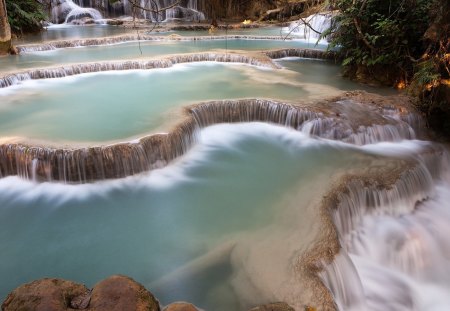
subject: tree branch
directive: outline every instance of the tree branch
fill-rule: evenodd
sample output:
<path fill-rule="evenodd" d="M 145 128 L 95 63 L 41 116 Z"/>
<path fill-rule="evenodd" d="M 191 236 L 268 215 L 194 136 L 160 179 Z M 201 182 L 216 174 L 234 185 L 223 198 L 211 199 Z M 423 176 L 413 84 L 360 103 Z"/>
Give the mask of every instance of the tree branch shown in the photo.
<path fill-rule="evenodd" d="M 158 14 L 162 12 L 170 9 L 174 7 L 179 5 L 180 1 L 178 0 L 174 3 L 166 7 L 158 9 L 148 8 L 144 7 L 139 4 L 138 5 L 136 0 L 129 0 L 129 4 L 130 2 L 132 6 L 136 8 L 144 11 Z"/>

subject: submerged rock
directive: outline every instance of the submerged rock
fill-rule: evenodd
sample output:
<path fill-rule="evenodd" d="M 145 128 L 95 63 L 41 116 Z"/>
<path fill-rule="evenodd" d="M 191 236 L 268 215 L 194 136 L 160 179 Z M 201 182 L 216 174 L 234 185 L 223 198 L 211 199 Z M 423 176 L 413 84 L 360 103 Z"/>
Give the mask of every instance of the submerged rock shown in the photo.
<path fill-rule="evenodd" d="M 35 311 L 57 311 L 70 310 L 105 311 L 121 311 L 125 310 L 144 311 L 160 311 L 159 303 L 152 294 L 148 291 L 140 284 L 128 277 L 119 275 L 114 275 L 96 284 L 91 292 L 86 286 L 77 283 L 60 279 L 52 279 L 48 278 L 35 281 L 22 285 L 9 294 L 1 306 L 3 311 L 16 311 L 20 310 Z M 176 310 L 186 310 L 184 309 L 173 309 Z"/>

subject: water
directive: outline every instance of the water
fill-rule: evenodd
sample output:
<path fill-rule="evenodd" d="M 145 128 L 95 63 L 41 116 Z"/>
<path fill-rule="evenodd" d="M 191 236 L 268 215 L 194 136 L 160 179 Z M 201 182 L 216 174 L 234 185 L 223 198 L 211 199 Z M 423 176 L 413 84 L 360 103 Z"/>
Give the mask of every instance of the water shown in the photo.
<path fill-rule="evenodd" d="M 326 43 L 327 38 L 321 38 L 322 33 L 323 33 L 331 27 L 331 23 L 332 13 L 323 13 L 311 15 L 305 18 L 298 21 L 292 22 L 286 30 L 285 28 L 283 32 L 306 39 L 318 41 L 325 41 Z"/>
<path fill-rule="evenodd" d="M 369 311 L 386 310 L 400 311 L 405 310 L 447 310 L 450 306 L 450 301 L 446 294 L 450 286 L 450 278 L 446 275 L 450 262 L 450 248 L 445 240 L 448 235 L 448 225 L 450 218 L 448 206 L 450 174 L 448 168 L 449 158 L 445 151 L 429 155 L 425 154 L 418 157 L 420 165 L 416 170 L 404 173 L 402 179 L 393 186 L 385 188 L 378 188 L 357 184 L 341 195 L 341 205 L 334 214 L 343 249 L 334 262 L 326 267 L 321 276 L 334 295 L 341 310 L 365 310 Z M 403 147 L 395 146 L 388 152 L 394 155 L 407 154 L 417 157 L 415 146 L 405 144 Z M 351 204 L 355 208 L 347 208 Z"/>
<path fill-rule="evenodd" d="M 256 51 L 285 48 L 301 48 L 314 47 L 313 45 L 299 41 L 263 40 L 251 40 L 229 39 L 230 40 L 174 41 L 155 41 L 131 42 L 106 46 L 94 46 L 75 48 L 59 49 L 42 52 L 26 53 L 16 56 L 0 57 L 0 72 L 13 72 L 28 68 L 40 68 L 50 66 L 54 66 L 62 63 L 68 64 L 99 61 L 135 59 L 163 56 L 169 54 L 192 53 L 217 50 L 233 50 Z"/>
<path fill-rule="evenodd" d="M 54 25 L 45 28 L 42 32 L 34 34 L 28 34 L 14 40 L 14 45 L 40 43 L 49 41 L 74 39 L 89 38 L 95 38 L 112 36 L 126 34 L 131 32 L 135 33 L 135 31 L 131 29 L 106 25 L 99 25 L 97 24 L 80 26 L 64 24 Z"/>
<path fill-rule="evenodd" d="M 269 105 L 267 120 L 294 127 L 299 131 L 261 123 L 213 125 L 202 130 L 195 145 L 173 146 L 176 159 L 163 169 L 126 171 L 130 177 L 98 182 L 84 179 L 75 182 L 92 182 L 82 185 L 68 185 L 54 181 L 37 183 L 48 163 L 39 157 L 27 159 L 34 151 L 24 146 L 12 161 L 31 160 L 17 172 L 21 177 L 0 178 L 0 300 L 17 285 L 42 277 L 60 277 L 84 283 L 89 286 L 112 274 L 127 274 L 145 285 L 165 304 L 178 300 L 190 301 L 207 310 L 247 310 L 254 305 L 283 300 L 301 311 L 305 304 L 326 308 L 335 303 L 344 311 L 406 310 L 435 311 L 448 310 L 450 248 L 447 240 L 450 217 L 448 202 L 450 196 L 449 159 L 444 147 L 430 142 L 419 141 L 411 126 L 416 123 L 411 115 L 401 115 L 391 108 L 378 112 L 375 107 L 340 101 L 304 114 L 310 116 L 300 124 L 289 110 Z M 74 77 L 24 82 L 0 91 L 0 132 L 3 143 L 11 135 L 69 144 L 76 142 L 104 144 L 106 140 L 125 140 L 163 129 L 180 118 L 180 107 L 203 100 L 251 97 L 269 97 L 286 101 L 318 98 L 361 87 L 340 78 L 338 67 L 328 62 L 292 58 L 276 61 L 283 69 L 205 63 L 177 65 L 169 69 L 79 75 Z M 16 58 L 1 58 L 2 72 L 21 68 L 44 67 L 64 63 L 134 58 L 135 42 L 115 46 L 68 49 L 26 54 Z M 144 43 L 145 56 L 220 48 L 224 41 L 162 43 Z M 242 111 L 212 105 L 206 105 L 216 116 L 192 110 L 200 125 L 205 126 L 221 120 L 240 120 Z M 265 49 L 284 41 L 260 41 L 228 40 L 226 48 Z M 311 274 L 322 264 L 320 276 L 330 293 Z M 107 150 L 119 151 L 121 156 L 130 152 L 124 146 L 116 145 Z M 128 169 L 127 159 L 121 157 L 118 165 Z M 82 158 L 94 150 L 85 148 Z M 285 121 L 279 110 L 287 113 Z M 87 28 L 95 32 L 103 28 Z"/>
<path fill-rule="evenodd" d="M 68 23 L 85 18 L 88 18 L 94 20 L 98 20 L 102 19 L 102 15 L 98 10 L 91 8 L 87 8 L 81 7 L 73 2 L 72 0 L 62 0 L 58 2 L 58 6 L 53 6 L 55 4 L 52 0 L 52 9 L 51 15 L 53 23 L 59 24 L 63 22 Z"/>
<path fill-rule="evenodd" d="M 188 300 L 207 310 L 246 310 L 249 306 L 274 300 L 285 300 L 292 304 L 301 302 L 291 298 L 308 291 L 303 283 L 285 287 L 280 284 L 291 284 L 296 276 L 294 265 L 297 254 L 305 251 L 322 229 L 318 217 L 317 198 L 321 198 L 334 179 L 350 168 L 363 169 L 379 162 L 379 156 L 374 156 L 358 147 L 309 137 L 299 132 L 269 125 L 255 123 L 251 124 L 213 126 L 203 130 L 199 143 L 191 152 L 169 167 L 126 179 L 76 186 L 46 183 L 36 184 L 13 177 L 0 179 L 0 239 L 2 263 L 0 273 L 2 280 L 9 280 L 0 284 L 0 298 L 20 283 L 47 276 L 61 277 L 92 285 L 101 279 L 115 273 L 127 274 L 147 286 L 164 304 L 176 300 Z"/>
<path fill-rule="evenodd" d="M 55 141 L 93 142 L 126 139 L 162 129 L 170 121 L 176 119 L 180 113 L 178 108 L 188 104 L 210 100 L 248 98 L 276 98 L 280 100 L 295 101 L 299 99 L 316 98 L 326 92 L 330 95 L 335 94 L 342 90 L 348 90 L 364 87 L 340 78 L 339 67 L 324 61 L 289 59 L 277 62 L 287 69 L 272 70 L 249 66 L 208 63 L 176 65 L 174 68 L 114 73 L 86 74 L 74 77 L 25 82 L 20 85 L 0 90 L 0 132 L 2 136 L 17 136 Z M 178 87 L 176 92 L 171 91 L 174 86 Z M 271 89 L 275 82 L 277 87 Z"/>

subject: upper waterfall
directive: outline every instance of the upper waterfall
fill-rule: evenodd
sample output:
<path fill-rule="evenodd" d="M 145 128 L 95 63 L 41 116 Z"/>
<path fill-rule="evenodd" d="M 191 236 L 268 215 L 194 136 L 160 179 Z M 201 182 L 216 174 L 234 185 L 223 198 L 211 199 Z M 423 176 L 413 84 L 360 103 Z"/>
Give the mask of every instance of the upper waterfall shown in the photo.
<path fill-rule="evenodd" d="M 102 19 L 102 14 L 96 9 L 89 7 L 82 7 L 78 5 L 71 0 L 52 0 L 52 22 L 57 23 L 68 23 L 72 22 L 76 20 L 84 19 L 89 18 L 87 19 L 97 20 Z"/>
<path fill-rule="evenodd" d="M 292 22 L 286 30 L 289 34 L 293 34 L 302 38 L 309 40 L 319 40 L 321 36 L 327 29 L 331 27 L 332 13 L 319 13 L 318 14 L 314 14 L 300 20 Z"/>
<path fill-rule="evenodd" d="M 122 0 L 112 4 L 107 0 L 52 0 L 52 21 L 55 23 L 68 23 L 78 19 L 91 18 L 94 20 L 102 19 L 102 15 L 107 17 L 134 16 L 132 3 L 128 0 Z M 140 0 L 136 2 L 140 7 L 144 7 L 150 9 L 148 11 L 139 9 L 135 11 L 136 17 L 150 20 L 153 22 L 158 22 L 174 20 L 193 21 L 205 20 L 205 15 L 198 10 L 198 5 L 197 0 L 185 0 L 179 1 L 177 5 L 173 6 L 177 0 L 160 0 L 152 1 L 150 5 L 148 1 Z"/>

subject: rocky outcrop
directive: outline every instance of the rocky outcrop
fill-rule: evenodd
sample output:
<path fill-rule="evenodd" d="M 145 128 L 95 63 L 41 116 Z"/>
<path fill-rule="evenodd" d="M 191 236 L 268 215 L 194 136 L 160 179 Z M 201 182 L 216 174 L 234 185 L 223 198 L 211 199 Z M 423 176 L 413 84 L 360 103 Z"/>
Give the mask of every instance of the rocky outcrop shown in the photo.
<path fill-rule="evenodd" d="M 52 279 L 48 278 L 35 281 L 26 284 L 19 287 L 9 294 L 1 306 L 3 311 L 58 311 L 71 310 L 102 311 L 121 311 L 125 310 L 144 311 L 160 311 L 159 303 L 152 294 L 141 285 L 132 279 L 126 276 L 114 275 L 96 284 L 92 291 L 81 284 L 60 279 Z"/>

